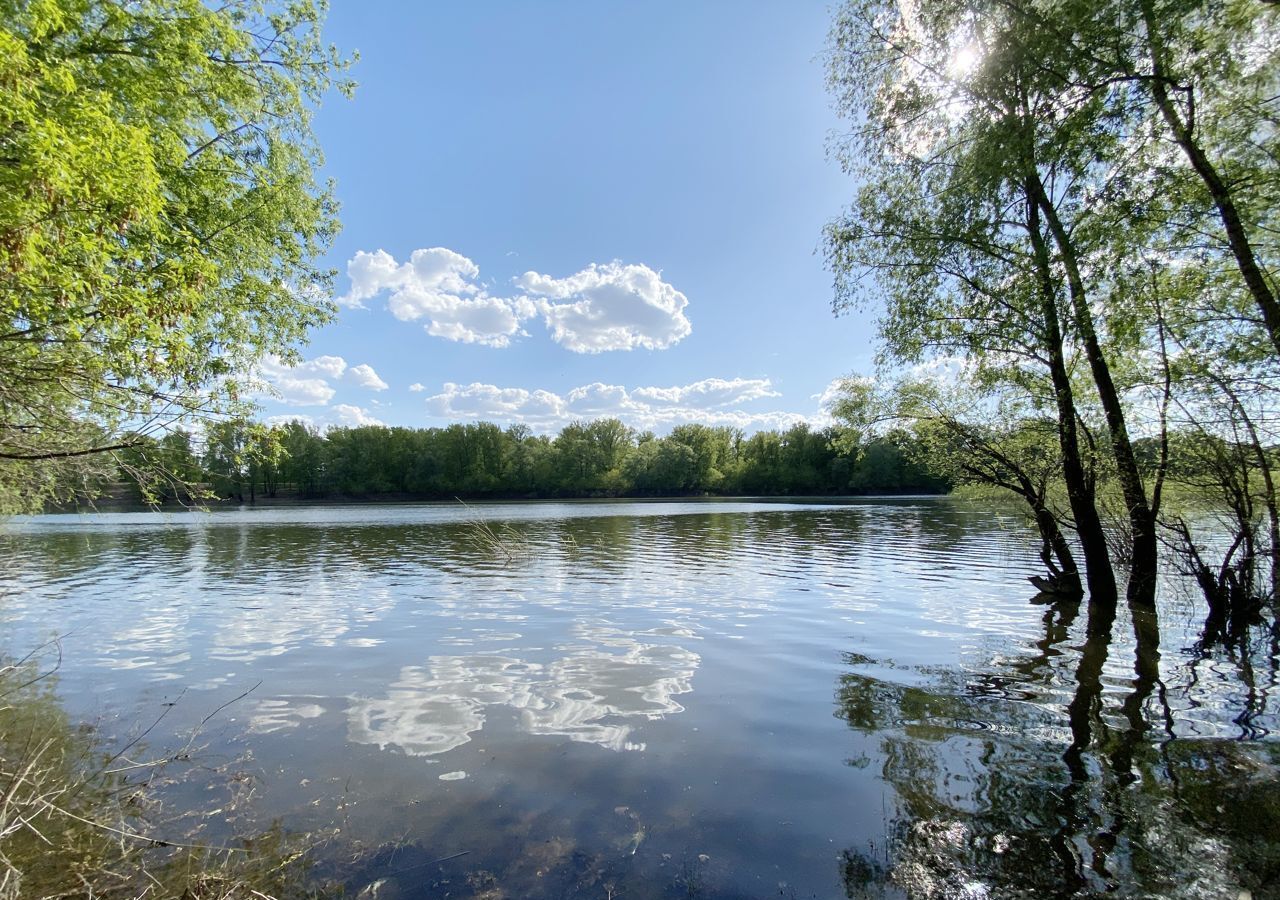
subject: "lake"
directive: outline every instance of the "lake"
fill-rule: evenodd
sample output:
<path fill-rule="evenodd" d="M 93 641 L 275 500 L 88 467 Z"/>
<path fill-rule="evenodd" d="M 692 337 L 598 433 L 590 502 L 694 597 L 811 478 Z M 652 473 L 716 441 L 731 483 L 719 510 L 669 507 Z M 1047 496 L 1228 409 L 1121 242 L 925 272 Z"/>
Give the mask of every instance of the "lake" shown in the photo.
<path fill-rule="evenodd" d="M 1244 647 L 1203 646 L 1203 604 L 1171 576 L 1156 615 L 1122 609 L 1106 627 L 1084 604 L 1038 602 L 1026 577 L 1039 571 L 1035 540 L 1015 512 L 944 497 L 838 502 L 596 502 L 243 508 L 202 513 L 112 513 L 19 518 L 0 529 L 2 649 L 17 656 L 58 635 L 62 657 L 56 690 L 65 709 L 119 745 L 145 730 L 150 747 L 183 746 L 199 724 L 195 756 L 210 768 L 231 764 L 252 784 L 251 802 L 205 821 L 201 834 L 216 843 L 236 828 L 279 820 L 289 829 L 336 828 L 366 853 L 322 861 L 368 897 L 993 897 L 1105 892 L 1139 896 L 1275 896 L 1280 875 L 1276 634 L 1258 630 Z M 170 803 L 199 805 L 200 790 L 175 786 Z"/>

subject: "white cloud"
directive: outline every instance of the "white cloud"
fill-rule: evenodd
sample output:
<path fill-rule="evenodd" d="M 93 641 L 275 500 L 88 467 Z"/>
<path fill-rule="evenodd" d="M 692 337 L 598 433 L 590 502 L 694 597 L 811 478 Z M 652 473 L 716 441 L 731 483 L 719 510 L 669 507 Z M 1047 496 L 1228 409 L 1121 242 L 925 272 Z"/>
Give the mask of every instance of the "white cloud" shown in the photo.
<path fill-rule="evenodd" d="M 352 288 L 338 302 L 349 307 L 363 307 L 365 302 L 385 292 L 389 312 L 401 321 L 422 322 L 428 334 L 459 342 L 505 347 L 522 334 L 525 321 L 541 316 L 553 340 L 573 352 L 594 353 L 613 350 L 666 349 L 690 334 L 691 325 L 684 312 L 689 300 L 647 265 L 619 263 L 594 264 L 567 278 L 556 278 L 529 270 L 514 281 L 523 294 L 511 297 L 494 296 L 479 280 L 480 268 L 470 259 L 446 247 L 416 249 L 403 264 L 384 250 L 357 252 L 346 265 Z"/>
<path fill-rule="evenodd" d="M 266 395 L 293 406 L 325 406 L 338 393 L 329 380 L 343 377 L 359 386 L 376 391 L 385 390 L 388 386 L 368 364 L 349 366 L 343 357 L 330 355 L 323 355 L 288 366 L 276 355 L 267 355 L 258 364 L 258 380 Z"/>
<path fill-rule="evenodd" d="M 281 401 L 289 404 L 301 406 L 326 405 L 336 392 L 324 379 L 294 378 L 287 376 L 279 376 L 269 382 Z"/>
<path fill-rule="evenodd" d="M 594 383 L 572 389 L 567 395 L 569 410 L 574 416 L 595 417 L 616 415 L 619 411 L 629 408 L 632 404 L 627 390 L 623 386 Z"/>
<path fill-rule="evenodd" d="M 348 365 L 342 357 L 326 355 L 305 361 L 294 367 L 293 371 L 312 375 L 336 378 L 342 376 Z"/>
<path fill-rule="evenodd" d="M 321 426 L 312 415 L 297 413 L 291 413 L 266 417 L 263 421 L 269 426 L 284 425 L 294 421 L 298 421 L 309 428 L 317 428 Z"/>
<path fill-rule="evenodd" d="M 491 384 L 474 383 L 465 386 L 446 382 L 441 393 L 426 399 L 426 407 L 432 415 L 453 420 L 466 419 L 479 419 L 521 422 L 542 425 L 555 425 L 570 419 L 565 401 L 555 394 L 540 390 L 530 391 L 520 388 L 501 388 Z"/>
<path fill-rule="evenodd" d="M 654 405 L 689 405 L 712 408 L 726 406 L 758 399 L 782 396 L 772 389 L 770 379 L 731 379 L 708 378 L 685 386 L 664 388 L 652 387 L 637 388 L 633 393 L 634 397 Z"/>
<path fill-rule="evenodd" d="M 418 383 L 414 383 L 409 386 L 409 391 L 417 393 L 422 392 L 426 390 L 425 385 Z"/>
<path fill-rule="evenodd" d="M 347 404 L 337 404 L 332 407 L 332 420 L 326 424 L 333 426 L 343 426 L 347 427 L 366 426 L 381 426 L 386 424 L 370 415 L 366 410 L 356 406 Z"/>
<path fill-rule="evenodd" d="M 361 387 L 376 391 L 381 391 L 388 389 L 388 384 L 380 378 L 372 367 L 367 364 L 361 364 L 350 368 L 347 373 L 349 379 Z"/>
<path fill-rule="evenodd" d="M 297 420 L 309 428 L 324 432 L 336 427 L 379 426 L 387 424 L 372 416 L 366 409 L 352 405 L 344 404 L 336 404 L 314 415 L 294 412 L 269 416 L 262 420 L 268 425 L 283 425 Z"/>
<path fill-rule="evenodd" d="M 594 353 L 612 350 L 664 349 L 673 345 L 691 333 L 691 324 L 683 312 L 688 303 L 685 295 L 663 280 L 660 274 L 647 266 L 614 261 L 603 265 L 593 264 L 574 275 L 560 279 L 530 271 L 516 280 L 518 286 L 540 298 L 537 305 L 554 340 L 573 352 Z"/>
<path fill-rule="evenodd" d="M 388 310 L 400 321 L 425 321 L 424 328 L 429 334 L 460 342 L 505 347 L 520 330 L 520 323 L 536 313 L 535 305 L 524 299 L 507 299 L 490 296 L 478 281 L 479 268 L 472 260 L 447 248 L 437 247 L 415 250 L 403 265 L 382 249 L 371 253 L 359 250 L 347 265 L 352 290 L 341 302 L 351 306 L 359 305 L 385 291 L 388 295 Z"/>
<path fill-rule="evenodd" d="M 487 420 L 502 423 L 523 423 L 542 430 L 556 430 L 574 419 L 618 418 L 634 428 L 661 430 L 692 422 L 750 429 L 785 428 L 800 421 L 817 421 L 820 417 L 780 411 L 753 411 L 726 407 L 730 404 L 777 396 L 767 379 L 706 380 L 688 385 L 665 388 L 641 387 L 628 390 L 625 386 L 596 383 L 576 387 L 563 396 L 543 390 L 530 390 L 477 383 L 466 385 L 446 383 L 441 392 L 425 400 L 430 415 L 449 420 Z"/>
<path fill-rule="evenodd" d="M 344 361 L 337 357 L 322 357 L 291 367 L 285 365 L 277 356 L 269 355 L 259 362 L 259 376 L 269 395 L 277 396 L 281 401 L 292 405 L 303 406 L 326 405 L 336 392 L 322 376 L 333 371 L 340 373 L 346 367 Z"/>
<path fill-rule="evenodd" d="M 365 300 L 370 299 L 384 289 L 398 283 L 400 267 L 391 255 L 380 249 L 372 254 L 361 250 L 347 263 L 347 271 L 351 284 L 350 292 L 337 300 L 338 304 L 354 308 L 363 308 Z"/>
<path fill-rule="evenodd" d="M 816 400 L 820 408 L 826 410 L 836 401 L 843 397 L 845 385 L 851 382 L 874 383 L 872 379 L 862 376 L 844 376 L 831 380 L 821 393 L 812 395 L 811 399 Z"/>

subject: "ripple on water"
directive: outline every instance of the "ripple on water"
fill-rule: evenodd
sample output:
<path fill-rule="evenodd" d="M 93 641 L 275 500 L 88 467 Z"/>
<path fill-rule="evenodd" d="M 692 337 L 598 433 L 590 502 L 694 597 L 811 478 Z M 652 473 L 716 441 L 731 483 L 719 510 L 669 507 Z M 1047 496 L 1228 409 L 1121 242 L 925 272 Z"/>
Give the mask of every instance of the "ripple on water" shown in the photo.
<path fill-rule="evenodd" d="M 21 518 L 0 533 L 0 614 L 11 650 L 33 645 L 55 629 L 63 634 L 62 696 L 78 715 L 91 715 L 104 692 L 142 708 L 180 686 L 192 686 L 202 713 L 260 681 L 210 743 L 213 753 L 249 746 L 263 771 L 279 773 L 269 813 L 306 818 L 339 802 L 335 792 L 301 804 L 284 785 L 352 785 L 347 815 L 383 838 L 411 829 L 442 843 L 500 820 L 523 841 L 560 841 L 603 854 L 599 821 L 626 820 L 622 844 L 638 866 L 696 851 L 726 861 L 716 883 L 751 895 L 784 870 L 792 883 L 823 897 L 833 892 L 832 850 L 882 838 L 890 812 L 907 794 L 900 774 L 930 758 L 938 782 L 986 779 L 983 749 L 995 741 L 1011 756 L 1042 748 L 1057 766 L 1074 735 L 1066 710 L 1087 700 L 1103 711 L 1092 721 L 1120 735 L 1130 727 L 1124 705 L 1143 688 L 1136 675 L 1132 624 L 1122 609 L 1106 648 L 1088 642 L 1085 610 L 1030 603 L 1036 547 L 1020 524 L 980 508 L 941 499 L 838 504 L 720 502 L 445 505 L 242 510 L 197 514 L 110 514 Z M 1174 598 L 1161 620 L 1160 689 L 1138 697 L 1147 707 L 1161 703 L 1178 738 L 1221 738 L 1276 729 L 1266 698 L 1241 724 L 1241 709 L 1275 687 L 1275 661 L 1259 660 L 1252 700 L 1231 654 L 1195 652 L 1195 602 Z M 474 538 L 474 516 L 503 527 L 520 552 L 496 553 Z M 746 851 L 749 833 L 772 846 L 759 860 Z M 1098 666 L 1087 686 L 1076 678 L 1087 652 Z M 477 866 L 499 852 L 476 850 Z"/>

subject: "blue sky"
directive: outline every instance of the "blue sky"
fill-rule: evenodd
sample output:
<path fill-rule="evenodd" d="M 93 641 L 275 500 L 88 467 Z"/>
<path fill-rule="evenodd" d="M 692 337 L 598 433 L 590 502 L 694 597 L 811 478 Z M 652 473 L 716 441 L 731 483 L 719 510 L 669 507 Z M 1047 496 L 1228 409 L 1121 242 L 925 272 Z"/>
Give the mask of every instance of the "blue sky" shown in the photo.
<path fill-rule="evenodd" d="M 823 3 L 421 3 L 336 0 L 325 33 L 343 49 L 360 51 L 355 99 L 329 98 L 315 123 L 342 206 L 343 230 L 327 263 L 339 271 L 340 315 L 303 349 L 305 363 L 294 370 L 266 367 L 281 396 L 263 404 L 267 416 L 305 416 L 318 424 L 368 422 L 420 426 L 484 419 L 553 431 L 569 419 L 610 415 L 659 432 L 687 419 L 763 429 L 820 414 L 817 397 L 835 377 L 870 366 L 872 328 L 864 315 L 832 316 L 830 279 L 818 251 L 822 226 L 849 202 L 854 185 L 825 154 L 830 132 L 841 127 L 824 89 L 821 60 L 829 13 Z"/>

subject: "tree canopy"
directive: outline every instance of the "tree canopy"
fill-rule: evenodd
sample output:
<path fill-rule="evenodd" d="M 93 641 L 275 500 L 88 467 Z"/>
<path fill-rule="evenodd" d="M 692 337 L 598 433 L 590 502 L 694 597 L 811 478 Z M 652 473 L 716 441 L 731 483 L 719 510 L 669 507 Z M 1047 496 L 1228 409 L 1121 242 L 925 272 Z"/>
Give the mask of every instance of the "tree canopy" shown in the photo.
<path fill-rule="evenodd" d="M 727 495 L 804 495 L 941 492 L 950 482 L 931 472 L 924 453 L 914 451 L 906 434 L 868 435 L 865 441 L 834 440 L 837 430 L 799 423 L 783 431 L 759 432 L 747 438 L 739 429 L 690 423 L 677 426 L 665 437 L 634 431 L 615 418 L 570 422 L 556 435 L 537 435 L 521 424 L 503 428 L 485 421 L 437 428 L 366 426 L 318 431 L 298 421 L 272 425 L 247 421 L 223 421 L 210 426 L 199 443 L 180 431 L 138 443 L 118 470 L 103 476 L 133 487 L 126 498 L 156 503 L 181 498 L 193 483 L 206 480 L 210 490 L 220 497 L 251 502 L 260 497 L 311 499 L 330 497 L 419 499 Z M 172 473 L 198 473 L 166 484 L 144 476 L 156 467 Z"/>
<path fill-rule="evenodd" d="M 830 85 L 853 127 L 836 151 L 861 184 L 851 209 L 827 228 L 827 258 L 836 278 L 836 308 L 875 306 L 881 310 L 882 364 L 889 374 L 941 361 L 956 366 L 968 398 L 959 406 L 916 407 L 909 420 L 963 437 L 960 470 L 994 475 L 992 450 L 1023 448 L 1000 463 L 997 479 L 1078 537 L 1089 588 L 1096 600 L 1114 596 L 1118 564 L 1133 600 L 1152 602 L 1161 543 L 1194 558 L 1198 539 L 1162 506 L 1170 429 L 1252 446 L 1245 480 L 1266 495 L 1253 509 L 1276 509 L 1267 456 L 1274 442 L 1280 353 L 1275 214 L 1280 188 L 1276 93 L 1280 82 L 1280 9 L 1250 0 L 1077 0 L 1048 4 L 1032 0 L 850 0 L 836 14 L 829 60 Z M 1052 480 L 1029 492 L 1011 467 L 1035 433 L 1054 443 Z M 1205 416 L 1212 406 L 1249 412 L 1250 436 L 1239 416 Z M 1002 421 L 996 410 L 1018 408 L 1026 423 Z M 1239 505 L 1225 481 L 1217 497 L 1233 509 Z M 1001 426 L 994 432 L 972 416 L 976 407 Z M 1268 540 L 1241 539 L 1260 559 Z M 1045 507 L 1037 497 L 1065 496 L 1062 508 Z M 1147 459 L 1139 452 L 1143 441 L 1155 442 Z"/>
<path fill-rule="evenodd" d="M 316 266 L 337 228 L 332 188 L 316 181 L 321 155 L 309 125 L 315 106 L 330 87 L 350 91 L 346 61 L 320 38 L 324 5 L 313 0 L 283 3 L 237 0 L 211 5 L 194 0 L 0 0 L 0 391 L 0 510 L 33 508 L 67 480 L 67 467 L 195 417 L 223 415 L 240 405 L 254 362 L 270 352 L 288 357 L 299 338 L 331 316 L 331 273 Z"/>

